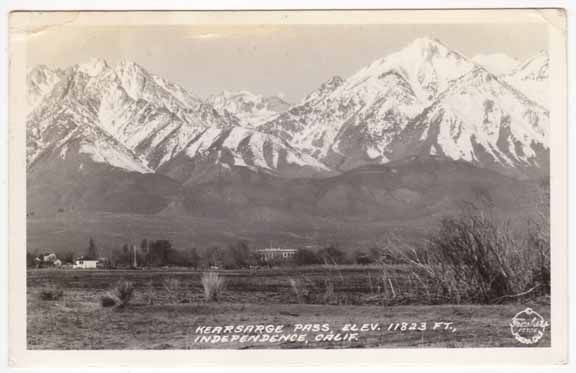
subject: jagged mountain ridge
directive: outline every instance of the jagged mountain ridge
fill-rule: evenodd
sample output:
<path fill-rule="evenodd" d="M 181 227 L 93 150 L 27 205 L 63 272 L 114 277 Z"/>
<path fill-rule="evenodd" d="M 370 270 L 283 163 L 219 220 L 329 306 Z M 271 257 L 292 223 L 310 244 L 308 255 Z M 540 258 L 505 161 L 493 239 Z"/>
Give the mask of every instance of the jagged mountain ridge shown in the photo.
<path fill-rule="evenodd" d="M 62 78 L 64 71 L 57 69 L 52 69 L 44 65 L 38 65 L 33 68 L 27 73 L 26 82 L 28 111 L 31 111 L 36 105 L 39 102 L 43 99 L 46 94 L 50 92 L 55 85 Z"/>
<path fill-rule="evenodd" d="M 519 176 L 525 169 L 539 168 L 546 161 L 548 111 L 522 96 L 507 77 L 497 78 L 461 54 L 450 49 L 436 40 L 420 38 L 401 50 L 375 61 L 347 79 L 332 78 L 287 111 L 283 102 L 273 108 L 264 104 L 265 98 L 247 93 L 222 95 L 203 101 L 179 86 L 150 73 L 135 63 L 123 61 L 113 67 L 98 59 L 64 70 L 50 70 L 43 66 L 29 76 L 31 96 L 39 100 L 28 117 L 28 146 L 29 164 L 50 145 L 66 126 L 55 126 L 61 130 L 48 129 L 63 110 L 78 124 L 97 126 L 107 135 L 117 141 L 122 153 L 132 154 L 134 162 L 140 162 L 142 167 L 128 167 L 131 171 L 152 170 L 181 175 L 186 162 L 201 170 L 211 166 L 227 170 L 231 166 L 247 167 L 288 177 L 301 176 L 326 176 L 334 170 L 343 171 L 367 164 L 378 164 L 415 154 L 441 154 L 507 172 L 509 168 L 520 168 Z M 242 112 L 246 103 L 249 109 L 265 109 L 272 119 L 253 130 L 255 121 L 250 123 L 227 110 L 226 105 Z M 542 59 L 536 57 L 521 66 L 515 74 L 519 79 L 545 81 L 547 70 L 535 68 Z M 433 140 L 425 132 L 432 127 L 451 139 Z M 474 80 L 461 79 L 469 74 L 481 74 L 485 78 Z M 504 105 L 499 102 L 506 97 L 517 97 Z M 454 90 L 458 87 L 460 94 L 446 95 Z M 432 126 L 429 121 L 444 118 Z M 489 115 L 498 116 L 498 120 L 489 120 Z M 478 84 L 491 86 L 478 90 Z M 513 135 L 492 135 L 505 132 Z M 198 179 L 191 174 L 189 180 Z"/>
<path fill-rule="evenodd" d="M 418 39 L 406 47 L 373 63 L 337 85 L 337 87 L 322 94 L 313 93 L 314 100 L 304 102 L 261 126 L 260 130 L 272 133 L 289 140 L 292 145 L 314 156 L 337 170 L 348 170 L 363 164 L 382 163 L 416 154 L 441 154 L 520 176 L 527 170 L 537 170 L 547 158 L 547 150 L 548 112 L 542 106 L 528 98 L 505 80 L 498 78 L 462 55 L 449 49 L 442 43 L 429 39 Z M 449 107 L 451 119 L 439 121 L 438 131 L 454 138 L 437 143 L 435 147 L 426 146 L 431 140 L 425 135 L 421 138 L 414 137 L 415 128 L 424 128 L 430 124 L 417 122 L 429 120 L 426 114 L 438 107 Z M 484 132 L 496 133 L 508 131 L 507 126 L 512 128 L 510 132 L 523 135 L 506 143 L 497 136 L 485 136 Z M 499 117 L 514 119 L 502 122 L 486 119 L 487 111 L 496 110 Z M 470 154 L 470 144 L 478 139 L 490 139 L 481 148 L 474 146 Z M 515 149 L 517 142 L 522 142 L 522 149 Z M 486 79 L 466 79 L 475 75 Z M 460 94 L 446 95 L 458 89 Z M 536 131 L 529 130 L 534 126 L 541 127 Z M 485 88 L 478 88 L 479 84 L 487 84 Z"/>
<path fill-rule="evenodd" d="M 549 126 L 549 115 L 546 109 L 530 100 L 520 92 L 516 91 L 493 75 L 482 68 L 478 68 L 460 78 L 455 84 L 440 95 L 438 100 L 408 125 L 402 135 L 400 140 L 394 143 L 391 152 L 397 159 L 416 154 L 429 154 L 446 156 L 452 159 L 460 159 L 489 168 L 518 176 L 525 174 L 547 174 L 549 154 L 545 146 L 548 142 Z"/>
<path fill-rule="evenodd" d="M 86 64 L 75 66 L 66 70 L 50 91 L 27 117 L 28 143 L 28 163 L 33 165 L 38 157 L 59 140 L 58 136 L 64 137 L 66 129 L 80 126 L 99 127 L 103 134 L 116 140 L 125 151 L 134 155 L 134 161 L 141 163 L 140 167 L 129 167 L 127 171 L 157 170 L 162 166 L 163 171 L 170 172 L 170 161 L 184 154 L 189 157 L 199 151 L 213 150 L 219 143 L 207 143 L 206 132 L 211 134 L 207 137 L 217 142 L 231 134 L 236 135 L 240 133 L 240 123 L 235 116 L 227 112 L 220 114 L 211 105 L 192 95 L 181 87 L 151 74 L 135 63 L 124 61 L 111 68 L 106 61 L 95 59 Z M 301 154 L 286 143 L 269 135 L 249 129 L 242 129 L 241 141 L 223 142 L 230 157 L 225 164 L 255 167 L 278 174 L 278 159 L 282 159 L 282 165 L 289 164 L 292 173 L 310 175 L 329 171 L 324 165 L 308 156 Z M 68 125 L 63 126 L 58 123 L 61 112 L 68 113 Z M 271 163 L 255 155 L 265 153 L 276 161 Z M 106 163 L 107 157 L 99 156 L 92 160 Z M 214 161 L 219 162 L 222 157 L 216 157 Z M 118 165 L 109 163 L 114 168 Z"/>
<path fill-rule="evenodd" d="M 332 167 L 342 170 L 350 169 L 359 164 L 388 162 L 388 158 L 384 154 L 385 150 L 395 139 L 409 121 L 424 110 L 437 95 L 446 88 L 450 81 L 473 69 L 474 65 L 462 56 L 433 40 L 422 38 L 415 41 L 402 50 L 375 61 L 345 80 L 333 79 L 311 94 L 312 100 L 306 100 L 301 104 L 260 127 L 261 130 L 272 132 L 290 140 L 293 145 L 320 159 Z"/>

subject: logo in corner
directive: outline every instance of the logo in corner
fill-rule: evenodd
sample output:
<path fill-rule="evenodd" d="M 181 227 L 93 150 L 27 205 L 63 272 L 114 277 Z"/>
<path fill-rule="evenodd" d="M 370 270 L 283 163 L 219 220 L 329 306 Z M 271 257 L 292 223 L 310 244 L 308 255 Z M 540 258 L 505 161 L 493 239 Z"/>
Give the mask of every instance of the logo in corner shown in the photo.
<path fill-rule="evenodd" d="M 516 314 L 512 319 L 510 325 L 512 333 L 516 340 L 521 343 L 529 345 L 537 343 L 544 335 L 545 330 L 550 324 L 538 313 L 530 308 L 526 308 L 526 309 Z"/>

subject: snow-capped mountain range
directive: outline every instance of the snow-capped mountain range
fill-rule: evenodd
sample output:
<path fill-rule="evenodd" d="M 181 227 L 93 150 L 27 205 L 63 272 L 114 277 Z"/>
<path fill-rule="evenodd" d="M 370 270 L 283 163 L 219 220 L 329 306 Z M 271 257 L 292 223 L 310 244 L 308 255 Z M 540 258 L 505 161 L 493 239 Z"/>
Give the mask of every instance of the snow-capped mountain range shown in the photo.
<path fill-rule="evenodd" d="M 31 168 L 47 153 L 59 153 L 63 161 L 71 156 L 68 151 L 71 141 L 80 143 L 80 153 L 94 162 L 104 163 L 136 172 L 153 172 L 160 167 L 169 173 L 171 160 L 177 160 L 181 163 L 182 158 L 208 159 L 220 166 L 242 166 L 274 172 L 295 168 L 294 173 L 301 175 L 304 169 L 315 173 L 329 170 L 323 164 L 295 149 L 285 142 L 270 135 L 242 127 L 237 117 L 226 111 L 220 113 L 210 104 L 192 95 L 182 88 L 148 72 L 135 63 L 124 61 L 111 68 L 106 61 L 96 59 L 85 64 L 74 66 L 64 71 L 60 78 L 31 111 L 27 118 L 28 162 Z M 41 75 L 33 70 L 30 77 Z"/>
<path fill-rule="evenodd" d="M 368 163 L 384 163 L 412 155 L 435 154 L 468 161 L 478 165 L 500 169 L 525 169 L 546 167 L 548 143 L 549 115 L 547 109 L 530 99 L 506 81 L 435 40 L 419 39 L 403 49 L 374 62 L 344 81 L 334 80 L 325 84 L 321 94 L 312 94 L 311 98 L 259 127 L 262 131 L 273 133 L 337 170 L 346 170 Z M 525 73 L 521 68 L 514 76 Z"/>
<path fill-rule="evenodd" d="M 290 105 L 279 97 L 266 97 L 243 91 L 236 93 L 225 92 L 203 100 L 179 85 L 152 74 L 134 62 L 122 61 L 113 66 L 100 58 L 61 70 L 38 65 L 28 73 L 27 153 L 29 168 L 43 167 L 43 160 L 51 159 L 81 167 L 88 161 L 130 172 L 165 175 L 184 183 L 198 183 L 239 167 L 282 177 L 324 177 L 369 164 L 380 164 L 414 155 L 440 155 L 524 177 L 534 170 L 547 169 L 549 120 L 545 87 L 548 77 L 548 57 L 543 52 L 515 68 L 509 63 L 491 64 L 487 61 L 507 60 L 503 56 L 470 59 L 435 40 L 421 37 L 402 49 L 373 62 L 346 79 L 334 77 L 306 96 L 299 104 Z"/>
<path fill-rule="evenodd" d="M 208 97 L 208 102 L 220 113 L 228 112 L 239 118 L 243 126 L 253 128 L 271 119 L 276 115 L 289 109 L 291 105 L 278 96 L 271 96 L 267 97 L 246 91 L 234 92 L 226 92 Z"/>

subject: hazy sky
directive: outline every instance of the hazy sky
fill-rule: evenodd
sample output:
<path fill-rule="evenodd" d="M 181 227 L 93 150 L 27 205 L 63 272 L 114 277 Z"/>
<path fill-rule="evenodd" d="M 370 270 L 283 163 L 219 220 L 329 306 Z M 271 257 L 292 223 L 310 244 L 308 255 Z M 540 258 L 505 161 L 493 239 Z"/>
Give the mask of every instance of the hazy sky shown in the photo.
<path fill-rule="evenodd" d="M 198 96 L 204 97 L 225 90 L 245 90 L 268 95 L 282 93 L 288 101 L 296 102 L 334 74 L 345 78 L 372 61 L 401 48 L 417 37 L 427 36 L 438 39 L 450 47 L 470 57 L 480 53 L 504 53 L 521 61 L 547 48 L 547 34 L 543 25 L 513 24 L 419 25 L 364 25 L 198 26 L 62 27 L 36 34 L 30 38 L 28 56 L 31 66 L 41 64 L 64 67 L 84 62 L 93 57 L 104 58 L 112 64 L 123 58 L 136 62 L 151 72 L 180 84 Z"/>

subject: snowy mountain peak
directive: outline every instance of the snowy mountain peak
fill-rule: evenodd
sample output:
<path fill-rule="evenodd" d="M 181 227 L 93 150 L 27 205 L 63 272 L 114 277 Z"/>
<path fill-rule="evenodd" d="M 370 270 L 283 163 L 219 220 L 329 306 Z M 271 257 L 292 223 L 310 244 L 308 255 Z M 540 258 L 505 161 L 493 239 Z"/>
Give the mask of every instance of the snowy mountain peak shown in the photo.
<path fill-rule="evenodd" d="M 344 79 L 337 75 L 332 77 L 328 80 L 320 85 L 320 87 L 309 94 L 302 100 L 302 104 L 303 103 L 311 101 L 314 101 L 327 95 L 331 93 L 339 87 L 344 83 Z"/>
<path fill-rule="evenodd" d="M 53 74 L 54 70 L 43 64 L 39 65 L 37 65 L 30 69 L 27 74 L 27 79 L 37 81 L 41 80 L 45 80 L 47 79 L 47 75 Z"/>
<path fill-rule="evenodd" d="M 117 73 L 128 72 L 143 74 L 147 73 L 145 69 L 137 63 L 130 60 L 124 59 L 122 59 L 116 64 L 115 69 Z"/>
<path fill-rule="evenodd" d="M 442 42 L 435 38 L 425 37 L 421 37 L 415 39 L 412 43 L 408 44 L 403 50 L 411 49 L 415 49 L 421 52 L 426 55 L 429 55 L 437 53 L 441 53 L 449 50 L 449 48 L 445 46 Z"/>
<path fill-rule="evenodd" d="M 375 61 L 348 79 L 341 89 L 349 89 L 360 84 L 366 84 L 379 85 L 378 80 L 390 73 L 396 74 L 404 79 L 419 100 L 426 103 L 432 102 L 441 92 L 448 88 L 452 81 L 474 69 L 476 65 L 461 54 L 447 47 L 439 41 L 428 38 L 419 38 L 398 51 Z"/>
<path fill-rule="evenodd" d="M 96 76 L 101 74 L 105 70 L 109 68 L 108 62 L 101 58 L 94 58 L 83 64 L 78 65 L 78 71 L 82 72 L 90 76 Z"/>
<path fill-rule="evenodd" d="M 42 98 L 51 91 L 64 75 L 63 71 L 59 69 L 52 69 L 44 65 L 38 65 L 28 71 L 27 78 L 27 95 L 28 111 L 31 111 Z"/>
<path fill-rule="evenodd" d="M 312 155 L 334 169 L 341 171 L 372 163 L 383 163 L 414 154 L 440 154 L 455 159 L 464 159 L 482 166 L 498 168 L 527 168 L 544 166 L 543 155 L 548 147 L 547 141 L 548 113 L 542 106 L 536 105 L 509 85 L 505 84 L 491 72 L 440 42 L 429 38 L 420 38 L 401 49 L 373 62 L 344 81 L 336 80 L 336 88 L 325 92 L 324 85 L 302 103 L 260 127 L 262 131 L 277 135 L 304 152 Z"/>

